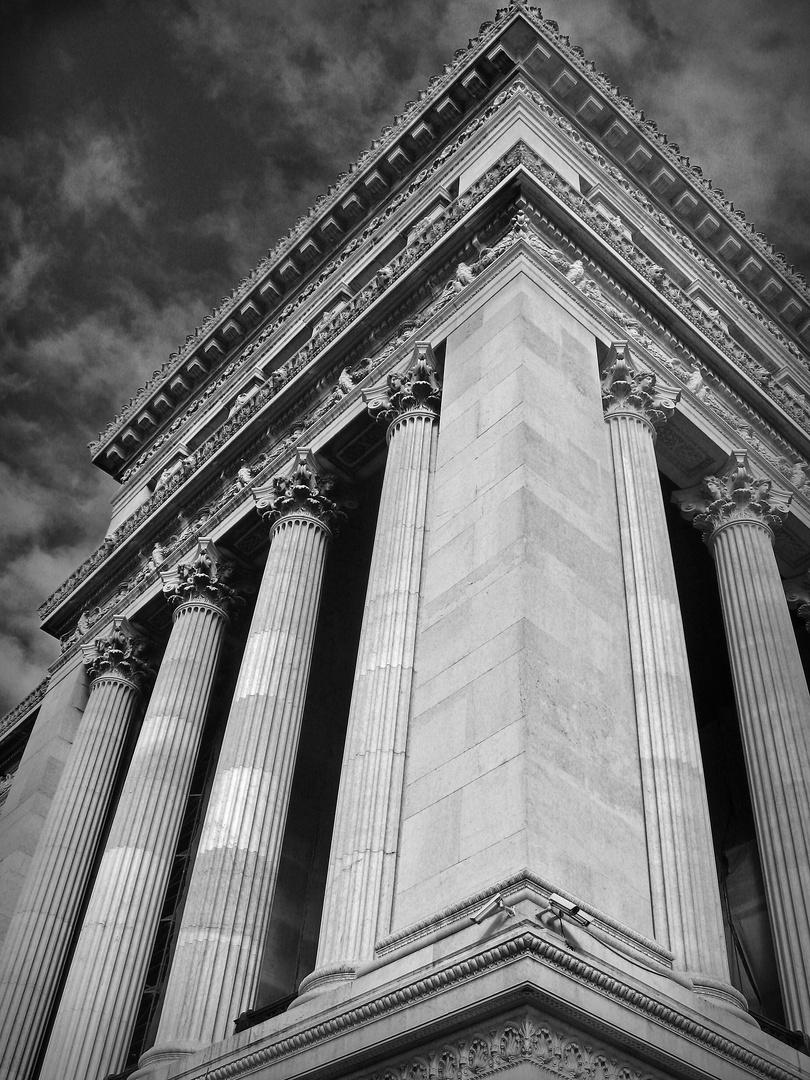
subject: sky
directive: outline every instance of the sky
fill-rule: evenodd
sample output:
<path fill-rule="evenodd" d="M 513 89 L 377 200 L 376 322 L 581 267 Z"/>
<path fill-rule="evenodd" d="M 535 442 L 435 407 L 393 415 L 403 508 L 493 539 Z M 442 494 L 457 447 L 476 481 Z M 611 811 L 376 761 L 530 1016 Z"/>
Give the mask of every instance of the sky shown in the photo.
<path fill-rule="evenodd" d="M 393 117 L 496 12 L 491 0 L 112 0 L 106 2 L 0 0 L 0 546 L 0 717 L 40 682 L 59 645 L 39 630 L 37 607 L 103 540 L 116 483 L 90 463 L 87 445 L 149 376 Z M 810 281 L 810 210 L 806 196 L 810 157 L 810 1 L 789 0 L 554 0 L 541 8 L 714 182 Z"/>

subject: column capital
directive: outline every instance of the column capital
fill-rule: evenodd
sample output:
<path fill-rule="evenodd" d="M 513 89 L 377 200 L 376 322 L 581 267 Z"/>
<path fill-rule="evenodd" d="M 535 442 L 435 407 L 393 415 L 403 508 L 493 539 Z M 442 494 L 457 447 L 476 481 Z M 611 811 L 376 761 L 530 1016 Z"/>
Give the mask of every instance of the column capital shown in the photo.
<path fill-rule="evenodd" d="M 275 477 L 267 484 L 254 489 L 253 494 L 257 510 L 273 527 L 287 517 L 308 518 L 317 521 L 330 533 L 331 527 L 344 515 L 335 502 L 329 497 L 335 485 L 335 477 L 321 472 L 316 463 L 311 448 L 302 447 L 297 449 L 295 461 L 289 474 Z"/>
<path fill-rule="evenodd" d="M 197 548 L 191 559 L 167 571 L 161 571 L 164 594 L 169 602 L 179 606 L 202 601 L 220 609 L 227 618 L 241 600 L 234 589 L 227 584 L 235 569 L 235 564 L 226 559 L 210 537 L 202 537 L 197 540 Z"/>
<path fill-rule="evenodd" d="M 370 414 L 374 419 L 391 424 L 405 414 L 414 412 L 438 416 L 442 390 L 438 377 L 436 360 L 430 342 L 417 342 L 409 362 L 403 370 L 390 372 L 384 383 L 364 393 L 363 397 Z"/>
<path fill-rule="evenodd" d="M 679 507 L 683 516 L 702 532 L 708 544 L 723 527 L 744 522 L 764 527 L 773 538 L 773 531 L 781 524 L 783 516 L 788 512 L 792 494 L 766 477 L 757 477 L 752 468 L 746 451 L 736 450 L 731 454 L 723 474 L 706 476 L 700 485 L 673 493 L 673 500 Z"/>
<path fill-rule="evenodd" d="M 680 389 L 660 382 L 655 374 L 644 370 L 634 364 L 627 341 L 616 341 L 611 344 L 605 368 L 602 375 L 602 403 L 606 421 L 621 416 L 636 417 L 646 422 L 653 431 L 669 419 L 680 397 Z"/>
<path fill-rule="evenodd" d="M 144 658 L 148 645 L 147 639 L 141 635 L 129 620 L 122 616 L 114 616 L 113 627 L 108 637 L 96 639 L 93 643 L 82 646 L 82 651 L 86 668 L 93 682 L 102 677 L 114 677 L 130 683 L 139 691 L 155 672 Z"/>

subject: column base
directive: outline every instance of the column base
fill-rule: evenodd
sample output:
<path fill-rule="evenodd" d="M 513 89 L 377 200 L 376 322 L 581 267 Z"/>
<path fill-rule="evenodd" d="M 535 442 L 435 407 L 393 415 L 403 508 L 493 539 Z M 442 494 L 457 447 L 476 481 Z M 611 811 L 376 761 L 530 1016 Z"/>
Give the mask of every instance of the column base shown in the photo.
<path fill-rule="evenodd" d="M 299 985 L 298 996 L 294 1005 L 299 1004 L 304 998 L 308 999 L 317 994 L 354 980 L 357 975 L 359 964 L 341 963 L 328 965 L 317 969 L 305 977 Z"/>
<path fill-rule="evenodd" d="M 756 1028 L 760 1027 L 748 1011 L 747 1001 L 740 991 L 724 981 L 706 974 L 689 972 L 688 974 L 692 981 L 694 992 L 704 999 L 733 1014 Z"/>
<path fill-rule="evenodd" d="M 198 1042 L 167 1044 L 153 1046 L 143 1054 L 139 1060 L 137 1070 L 129 1076 L 127 1080 L 146 1080 L 154 1075 L 159 1071 L 163 1071 L 166 1066 L 181 1062 L 187 1056 L 205 1048 L 207 1044 Z"/>

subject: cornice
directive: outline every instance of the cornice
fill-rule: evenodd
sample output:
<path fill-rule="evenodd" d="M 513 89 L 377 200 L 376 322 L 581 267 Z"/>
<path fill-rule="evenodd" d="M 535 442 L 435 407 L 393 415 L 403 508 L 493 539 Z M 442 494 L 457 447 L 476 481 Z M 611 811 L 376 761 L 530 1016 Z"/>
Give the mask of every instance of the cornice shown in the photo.
<path fill-rule="evenodd" d="M 681 176 L 718 210 L 730 226 L 756 248 L 780 274 L 810 303 L 810 295 L 805 278 L 790 265 L 783 254 L 776 251 L 763 234 L 747 221 L 745 213 L 725 198 L 723 190 L 715 187 L 710 179 L 704 176 L 702 168 L 680 153 L 678 144 L 671 142 L 654 121 L 646 118 L 644 112 L 636 108 L 632 99 L 623 95 L 604 73 L 596 71 L 595 64 L 586 58 L 584 52 L 579 46 L 571 45 L 568 37 L 560 33 L 558 25 L 554 20 L 543 20 L 540 9 L 526 5 L 520 0 L 515 0 L 513 7 L 521 10 L 536 30 L 542 34 L 548 43 L 556 45 L 564 58 L 578 70 L 587 83 L 609 102 L 611 106 L 633 125 L 634 130 L 661 154 L 665 154 L 669 162 Z"/>
<path fill-rule="evenodd" d="M 221 1065 L 211 1060 L 210 1050 L 200 1068 L 205 1070 L 206 1080 L 225 1080 L 252 1073 L 342 1035 L 444 993 L 499 968 L 529 959 L 558 973 L 664 1029 L 729 1065 L 770 1080 L 799 1080 L 802 1070 L 785 1068 L 701 1022 L 696 1017 L 634 985 L 620 975 L 611 973 L 525 924 L 491 946 L 459 958 L 412 981 L 368 995 L 367 1000 L 286 1035 L 261 1037 L 258 1029 L 251 1029 L 251 1039 L 241 1052 L 231 1050 Z M 543 975 L 539 972 L 524 993 L 544 1002 Z M 587 1024 L 587 1004 L 578 1004 L 579 1019 Z M 184 1075 L 200 1075 L 187 1058 Z M 584 1075 L 580 1069 L 571 1075 Z"/>
<path fill-rule="evenodd" d="M 447 237 L 458 232 L 462 224 L 485 197 L 525 168 L 574 215 L 586 223 L 596 240 L 617 252 L 625 266 L 631 266 L 652 295 L 658 295 L 695 327 L 711 349 L 718 349 L 733 362 L 732 366 L 748 375 L 747 393 L 755 400 L 770 397 L 789 428 L 791 422 L 803 428 L 804 440 L 810 446 L 810 409 L 764 378 L 769 374 L 722 331 L 652 260 L 618 233 L 570 185 L 524 144 L 518 143 L 462 196 L 449 205 L 444 216 L 420 237 L 417 243 L 403 251 L 348 303 L 338 317 L 285 363 L 286 377 L 279 371 L 243 409 L 214 432 L 196 452 L 186 473 L 179 475 L 150 497 L 40 608 L 43 618 L 50 614 L 136 530 L 162 506 L 168 503 L 188 481 L 247 425 L 252 425 L 277 398 L 288 395 L 288 411 L 294 406 L 294 385 L 321 359 L 325 352 L 402 279 L 407 272 L 413 271 Z M 635 319 L 617 309 L 585 273 L 583 265 L 573 266 L 570 258 L 554 252 L 535 234 L 533 245 L 564 272 L 569 283 L 593 301 L 618 322 L 617 338 L 629 334 L 645 344 L 645 336 Z M 311 424 L 345 397 L 377 364 L 367 357 L 351 366 L 344 366 L 333 388 L 310 415 Z M 478 258 L 471 268 L 462 262 L 435 302 L 418 317 L 424 322 L 438 305 L 448 302 L 499 253 L 494 249 L 483 249 L 479 243 Z M 524 83 L 518 81 L 501 94 L 491 108 L 496 108 L 511 95 L 528 92 Z M 527 219 L 506 243 L 515 243 L 520 234 L 531 237 Z M 785 461 L 786 476 L 797 462 Z M 406 337 L 415 331 L 417 323 L 410 323 Z M 110 612 L 103 606 L 98 617 Z"/>
<path fill-rule="evenodd" d="M 492 44 L 500 28 L 496 23 L 504 20 L 504 29 L 516 14 L 503 9 L 496 15 L 496 22 L 482 23 L 478 35 L 470 40 L 467 47 L 456 51 L 451 64 L 445 66 L 443 73 L 432 78 L 417 100 L 407 102 L 402 113 L 382 129 L 381 134 L 336 181 L 274 246 L 262 260 L 235 286 L 230 296 L 222 298 L 219 305 L 153 375 L 95 440 L 88 444 L 94 457 L 109 446 L 115 435 L 147 402 L 152 392 L 165 385 L 182 367 L 184 362 L 215 333 L 217 326 L 227 321 L 255 287 L 268 280 L 270 276 L 323 221 L 348 194 L 362 182 L 405 135 L 420 124 L 431 108 L 484 52 Z M 418 163 L 415 158 L 404 172 L 409 175 L 416 171 Z"/>
<path fill-rule="evenodd" d="M 506 49 L 499 53 L 491 48 L 517 19 L 523 19 L 597 94 L 631 125 L 638 136 L 666 158 L 669 165 L 720 214 L 724 222 L 749 245 L 810 305 L 810 298 L 805 281 L 729 201 L 675 145 L 608 80 L 560 30 L 553 20 L 543 20 L 541 11 L 517 0 L 511 7 L 498 10 L 494 22 L 484 22 L 467 48 L 458 50 L 442 75 L 434 76 L 416 101 L 407 102 L 404 112 L 383 129 L 380 136 L 315 204 L 255 268 L 248 273 L 203 323 L 136 394 L 90 446 L 96 461 L 139 411 L 144 409 L 153 393 L 166 386 L 198 349 L 202 351 L 220 326 L 233 319 L 239 305 L 256 292 L 308 237 L 318 236 L 317 253 L 335 243 L 325 244 L 321 226 L 339 202 L 376 172 L 398 142 L 424 122 L 424 117 L 442 99 L 448 97 L 451 86 L 463 84 L 477 64 L 486 62 L 488 71 L 513 62 Z M 405 155 L 404 178 L 417 172 L 419 155 Z M 481 89 L 488 89 L 487 80 L 478 73 Z"/>
<path fill-rule="evenodd" d="M 282 329 L 304 302 L 334 274 L 354 251 L 377 233 L 385 222 L 457 151 L 476 129 L 506 103 L 518 96 L 526 97 L 584 150 L 647 214 L 660 227 L 669 233 L 700 266 L 758 321 L 767 334 L 805 368 L 807 362 L 798 349 L 761 310 L 747 298 L 715 264 L 698 250 L 692 241 L 633 184 L 629 182 L 622 172 L 606 160 L 595 145 L 582 137 L 566 118 L 550 106 L 540 94 L 519 78 L 498 95 L 494 103 L 463 130 L 454 142 L 443 150 L 408 188 L 389 203 L 379 215 L 371 220 L 361 236 L 357 236 L 259 335 L 186 409 L 122 474 L 123 481 L 132 478 L 204 407 L 218 400 L 217 392 Z M 627 245 L 621 236 L 613 236 L 606 220 L 556 173 L 550 185 L 557 193 L 564 191 L 568 205 L 593 226 L 621 253 Z M 295 357 L 295 369 L 300 370 L 323 343 L 351 319 L 351 304 L 335 318 L 332 325 L 305 344 Z M 795 410 L 802 405 L 800 399 L 794 399 L 775 382 L 770 393 L 777 402 Z M 284 384 L 293 360 L 284 365 L 288 372 L 272 373 L 269 387 L 263 391 L 265 399 L 270 391 Z M 693 320 L 707 327 L 706 313 L 693 302 L 691 308 Z M 771 373 L 757 364 L 752 371 L 761 382 L 773 381 Z M 543 178 L 548 182 L 553 170 L 545 169 Z M 735 352 L 736 358 L 742 360 L 744 349 Z M 810 419 L 810 409 L 805 409 L 806 416 Z"/>
<path fill-rule="evenodd" d="M 28 716 L 40 703 L 46 694 L 50 680 L 50 676 L 46 676 L 21 702 L 0 719 L 0 740 L 5 739 L 17 726 L 21 721 L 25 720 Z"/>

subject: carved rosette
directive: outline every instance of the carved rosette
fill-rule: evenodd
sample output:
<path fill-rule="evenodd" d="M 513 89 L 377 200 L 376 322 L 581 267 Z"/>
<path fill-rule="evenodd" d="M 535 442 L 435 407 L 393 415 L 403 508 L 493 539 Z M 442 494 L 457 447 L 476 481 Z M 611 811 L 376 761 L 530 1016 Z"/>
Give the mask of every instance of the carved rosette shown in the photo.
<path fill-rule="evenodd" d="M 438 378 L 436 361 L 430 342 L 417 342 L 409 364 L 404 371 L 395 371 L 388 374 L 385 384 L 363 394 L 370 414 L 374 419 L 389 424 L 389 437 L 391 425 L 401 417 L 410 413 L 426 414 L 434 417 L 439 415 L 442 389 Z"/>
<path fill-rule="evenodd" d="M 93 643 L 82 647 L 85 665 L 93 683 L 102 678 L 114 678 L 131 683 L 137 689 L 141 691 L 154 674 L 154 669 L 146 662 L 145 657 L 148 647 L 147 639 L 139 635 L 127 618 L 118 616 L 113 619 L 113 629 L 107 638 L 96 639 Z"/>
<path fill-rule="evenodd" d="M 669 419 L 680 397 L 680 391 L 674 387 L 659 382 L 655 374 L 635 367 L 631 358 L 628 341 L 612 343 L 608 359 L 608 363 L 602 377 L 602 402 L 606 420 L 621 416 L 633 416 L 647 422 L 654 430 Z"/>
<path fill-rule="evenodd" d="M 733 451 L 724 474 L 707 476 L 699 487 L 675 493 L 673 497 L 680 507 L 682 514 L 702 532 L 705 540 L 708 544 L 721 529 L 732 524 L 745 522 L 763 527 L 773 536 L 773 531 L 781 525 L 783 516 L 788 512 L 792 494 L 765 477 L 756 477 L 750 466 L 747 451 Z"/>
<path fill-rule="evenodd" d="M 289 475 L 274 477 L 269 484 L 255 489 L 253 493 L 257 510 L 274 528 L 284 519 L 292 517 L 311 519 L 318 522 L 329 534 L 344 514 L 329 496 L 335 485 L 335 477 L 321 473 L 309 448 L 299 448 L 296 453 L 296 460 Z"/>
<path fill-rule="evenodd" d="M 199 538 L 196 553 L 191 560 L 161 574 L 164 594 L 170 603 L 180 606 L 195 603 L 206 603 L 219 609 L 228 618 L 241 599 L 227 583 L 234 573 L 235 565 L 226 560 L 210 538 Z"/>

